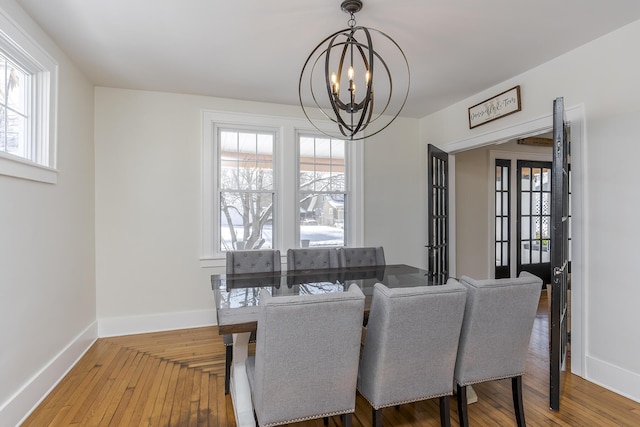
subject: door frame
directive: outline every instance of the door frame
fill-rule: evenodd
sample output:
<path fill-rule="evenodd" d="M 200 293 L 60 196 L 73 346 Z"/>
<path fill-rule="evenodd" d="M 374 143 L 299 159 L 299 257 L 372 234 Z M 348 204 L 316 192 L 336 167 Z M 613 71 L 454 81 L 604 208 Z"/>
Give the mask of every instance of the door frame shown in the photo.
<path fill-rule="evenodd" d="M 571 373 L 585 377 L 586 344 L 585 339 L 585 291 L 587 278 L 584 257 L 587 236 L 585 226 L 587 183 L 585 170 L 586 166 L 585 151 L 586 124 L 584 103 L 565 109 L 566 121 L 571 130 L 572 198 L 572 220 L 571 225 L 572 247 L 572 282 L 571 303 L 572 317 L 571 348 Z M 549 114 L 480 135 L 446 143 L 438 147 L 449 153 L 449 177 L 450 193 L 449 197 L 450 221 L 450 275 L 456 277 L 456 236 L 455 221 L 456 217 L 455 196 L 455 154 L 471 149 L 504 143 L 514 139 L 526 137 L 552 131 L 553 123 L 552 104 L 550 99 L 549 106 Z"/>

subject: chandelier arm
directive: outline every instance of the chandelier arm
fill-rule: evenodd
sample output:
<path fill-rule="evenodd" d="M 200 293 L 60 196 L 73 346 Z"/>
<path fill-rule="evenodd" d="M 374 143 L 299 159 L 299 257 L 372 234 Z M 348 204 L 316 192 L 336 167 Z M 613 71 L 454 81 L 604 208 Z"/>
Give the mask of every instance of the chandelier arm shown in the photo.
<path fill-rule="evenodd" d="M 371 102 L 373 76 L 374 56 L 375 52 L 369 31 L 364 27 L 357 27 L 364 32 L 367 39 L 367 45 L 363 45 L 359 43 L 355 45 L 360 54 L 366 69 L 369 74 L 365 96 L 362 102 L 352 109 L 352 118 L 353 116 L 353 109 L 360 112 L 359 120 L 357 126 L 352 128 L 353 134 L 357 133 L 362 130 L 367 126 L 373 110 L 373 106 Z M 368 51 L 369 55 L 369 60 L 367 64 L 367 56 L 364 51 L 365 47 Z M 365 120 L 368 117 L 366 124 Z M 363 128 L 363 123 L 365 124 Z"/>
<path fill-rule="evenodd" d="M 313 76 L 313 70 L 315 70 L 318 62 L 322 56 L 318 56 L 314 62 L 314 64 L 311 68 L 312 71 L 309 74 L 309 85 L 311 96 L 316 106 L 325 117 L 334 122 L 336 122 L 336 119 L 328 114 L 321 106 L 316 97 L 315 91 L 314 91 L 312 82 Z M 299 89 L 299 96 L 302 104 L 301 93 L 300 84 Z M 303 110 L 305 111 L 305 115 L 307 115 L 307 118 L 311 121 L 306 113 L 303 105 Z M 302 79 L 302 74 L 301 77 Z"/>
<path fill-rule="evenodd" d="M 346 123 L 342 116 L 341 110 L 347 110 L 347 105 L 340 100 L 338 86 L 338 93 L 334 94 L 329 81 L 330 70 L 329 69 L 331 54 L 332 47 L 342 45 L 342 52 L 340 57 L 337 75 L 337 81 L 339 86 L 340 84 L 342 69 L 347 51 L 350 45 L 348 41 L 351 37 L 351 34 L 341 33 L 348 38 L 347 42 L 341 42 L 334 45 L 335 40 L 341 32 L 341 30 L 331 38 L 325 54 L 325 80 L 330 103 L 335 115 L 341 131 L 344 134 L 342 126 L 352 131 L 352 127 Z"/>
<path fill-rule="evenodd" d="M 344 30 L 341 30 L 331 35 L 318 44 L 308 57 L 303 67 L 303 71 L 300 76 L 299 80 L 298 89 L 299 101 L 304 114 L 308 121 L 320 132 L 329 136 L 326 132 L 319 128 L 311 118 L 308 113 L 306 108 L 304 107 L 304 103 L 302 97 L 302 86 L 304 71 L 317 50 L 328 40 Z M 313 70 L 315 70 L 318 63 L 324 54 L 326 54 L 326 49 L 319 55 L 318 55 L 310 68 L 309 77 L 309 85 L 311 96 L 318 110 L 329 120 L 335 123 L 339 124 L 335 117 L 330 116 L 321 106 L 316 98 L 312 82 Z"/>

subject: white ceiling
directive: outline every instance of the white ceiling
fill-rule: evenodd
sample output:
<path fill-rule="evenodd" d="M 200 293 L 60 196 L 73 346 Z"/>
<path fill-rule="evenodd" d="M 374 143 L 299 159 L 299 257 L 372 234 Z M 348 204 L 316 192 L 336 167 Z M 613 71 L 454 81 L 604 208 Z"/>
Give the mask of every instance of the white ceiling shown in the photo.
<path fill-rule="evenodd" d="M 297 105 L 299 75 L 305 60 L 313 48 L 328 35 L 347 26 L 348 15 L 340 10 L 340 0 L 16 0 L 60 46 L 97 86 L 115 87 L 174 92 Z M 402 116 L 422 117 L 545 62 L 626 24 L 640 19 L 640 0 L 364 0 L 363 10 L 356 15 L 357 23 L 386 32 L 402 47 L 409 61 L 411 72 L 411 91 Z"/>

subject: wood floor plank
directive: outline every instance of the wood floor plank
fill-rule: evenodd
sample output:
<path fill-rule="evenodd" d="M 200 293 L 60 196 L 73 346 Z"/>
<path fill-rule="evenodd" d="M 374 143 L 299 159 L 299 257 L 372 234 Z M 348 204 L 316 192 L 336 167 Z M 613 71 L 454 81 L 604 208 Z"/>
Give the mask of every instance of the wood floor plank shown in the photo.
<path fill-rule="evenodd" d="M 216 427 L 231 427 L 236 426 L 230 397 L 224 395 L 224 371 L 225 349 L 216 326 L 98 339 L 75 366 L 24 422 L 22 426 L 34 427 L 53 426 L 58 427 L 95 425 L 171 427 L 197 426 Z M 640 404 L 573 375 L 566 375 L 560 411 L 555 412 L 548 409 L 548 318 L 546 294 L 542 294 L 532 334 L 523 385 L 523 394 L 526 420 L 529 426 L 613 426 L 640 426 Z M 470 424 L 476 426 L 515 426 L 509 379 L 474 385 L 480 401 L 469 406 Z M 418 402 L 384 410 L 383 415 L 385 426 L 404 427 L 440 426 L 438 399 L 425 402 Z M 353 427 L 371 427 L 371 407 L 362 397 L 357 396 Z M 451 426 L 459 426 L 456 396 L 451 399 Z M 298 427 L 322 427 L 322 419 L 295 424 Z M 341 426 L 339 417 L 331 417 L 329 427 Z"/>
<path fill-rule="evenodd" d="M 170 418 L 173 407 L 174 397 L 180 371 L 180 365 L 175 364 L 165 371 L 165 378 L 168 374 L 168 379 L 164 381 L 158 394 L 158 398 L 156 402 L 157 408 L 154 408 L 154 413 L 156 415 L 151 417 L 152 425 L 161 425 L 159 426 L 169 425 Z"/>
<path fill-rule="evenodd" d="M 158 400 L 158 396 L 162 388 L 162 384 L 165 378 L 165 373 L 167 369 L 171 369 L 173 365 L 166 361 L 159 361 L 159 364 L 156 375 L 148 393 L 148 398 L 144 403 L 144 407 L 141 413 L 139 423 L 138 422 L 139 427 L 154 425 L 152 421 L 152 414 Z"/>
<path fill-rule="evenodd" d="M 145 402 L 148 398 L 152 383 L 157 372 L 160 360 L 145 354 L 141 361 L 142 369 L 140 369 L 140 375 L 135 378 L 135 383 L 131 382 L 129 386 L 133 388 L 133 392 L 130 400 L 124 409 L 118 408 L 119 416 L 121 420 L 126 420 L 131 425 L 138 425 L 140 421 Z"/>

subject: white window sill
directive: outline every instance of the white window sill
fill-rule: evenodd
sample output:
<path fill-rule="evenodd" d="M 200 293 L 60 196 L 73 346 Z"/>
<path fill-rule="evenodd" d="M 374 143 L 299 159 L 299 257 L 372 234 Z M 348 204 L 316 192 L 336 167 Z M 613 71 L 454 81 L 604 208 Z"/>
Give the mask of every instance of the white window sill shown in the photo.
<path fill-rule="evenodd" d="M 201 258 L 200 261 L 200 266 L 203 268 L 226 268 L 226 258 Z"/>
<path fill-rule="evenodd" d="M 58 170 L 41 165 L 40 165 L 21 158 L 5 154 L 6 153 L 0 153 L 0 175 L 4 175 L 22 179 L 23 179 L 52 184 L 57 184 Z"/>

